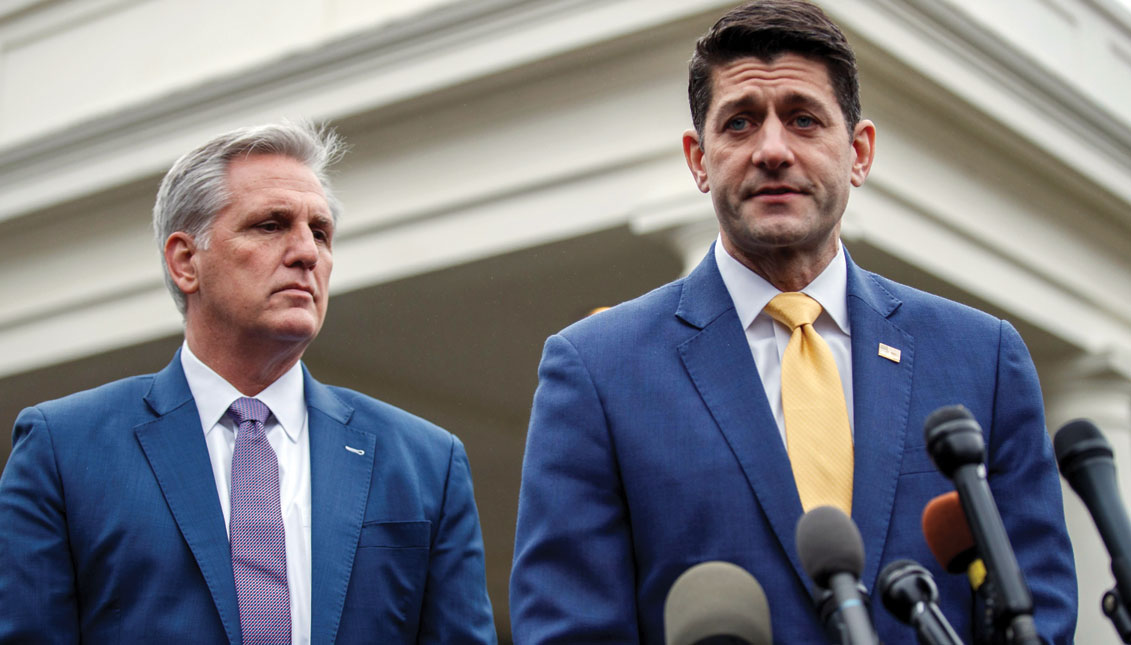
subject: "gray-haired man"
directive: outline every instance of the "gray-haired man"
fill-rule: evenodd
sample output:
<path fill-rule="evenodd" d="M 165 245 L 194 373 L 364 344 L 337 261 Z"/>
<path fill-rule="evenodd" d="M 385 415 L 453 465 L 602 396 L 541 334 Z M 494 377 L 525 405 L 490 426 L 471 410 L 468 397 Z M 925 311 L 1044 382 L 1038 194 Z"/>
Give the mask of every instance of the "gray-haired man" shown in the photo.
<path fill-rule="evenodd" d="M 482 543 L 466 454 L 457 438 L 432 424 L 356 392 L 320 384 L 299 361 L 325 319 L 337 207 L 325 171 L 341 154 L 337 135 L 301 124 L 284 123 L 237 130 L 214 139 L 179 159 L 163 180 L 153 215 L 168 284 L 185 319 L 185 343 L 169 365 L 157 374 L 133 377 L 26 409 L 16 419 L 13 450 L 0 482 L 0 642 L 277 642 L 486 643 L 496 641 L 486 589 Z"/>

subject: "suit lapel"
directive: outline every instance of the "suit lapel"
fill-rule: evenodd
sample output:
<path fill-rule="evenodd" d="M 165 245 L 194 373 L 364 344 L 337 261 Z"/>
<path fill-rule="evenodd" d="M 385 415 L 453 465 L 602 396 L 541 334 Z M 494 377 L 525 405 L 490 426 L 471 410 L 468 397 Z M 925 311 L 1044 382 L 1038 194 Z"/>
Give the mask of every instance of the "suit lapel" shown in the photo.
<path fill-rule="evenodd" d="M 339 625 L 367 504 L 373 467 L 376 457 L 376 438 L 374 434 L 347 427 L 353 410 L 327 388 L 313 379 L 304 367 L 304 384 L 307 403 L 311 466 L 312 524 L 312 613 L 311 642 L 334 642 Z"/>
<path fill-rule="evenodd" d="M 685 281 L 677 316 L 701 330 L 678 347 L 686 369 L 739 463 L 785 553 L 801 580 L 808 580 L 795 551 L 795 529 L 802 510 L 786 452 L 779 435 L 731 298 L 718 272 L 712 251 Z M 888 320 L 902 303 L 878 283 L 872 275 L 858 268 L 849 256 L 847 294 L 852 339 L 855 445 L 853 515 L 866 547 L 866 567 L 861 581 L 870 589 L 874 586 L 887 536 L 906 439 L 914 354 L 914 337 Z M 879 356 L 879 343 L 901 350 L 898 362 Z"/>
<path fill-rule="evenodd" d="M 914 353 L 914 337 L 888 319 L 902 303 L 869 274 L 859 268 L 848 258 L 848 309 L 851 328 L 854 399 L 855 454 L 853 518 L 861 532 L 866 549 L 865 570 L 861 581 L 870 589 L 874 587 L 888 532 L 907 435 Z M 880 343 L 900 351 L 898 362 L 880 355 Z"/>
<path fill-rule="evenodd" d="M 240 642 L 239 616 L 227 533 L 198 413 L 182 369 L 179 350 L 172 362 L 156 376 L 144 400 L 159 417 L 135 428 L 135 434 L 160 486 L 170 510 L 203 575 L 230 641 L 234 643 Z"/>
<path fill-rule="evenodd" d="M 802 511 L 789 460 L 767 400 L 745 334 L 715 263 L 713 249 L 685 281 L 677 316 L 701 330 L 678 347 L 685 368 L 735 456 L 771 527 L 799 577 L 806 580 L 795 546 L 795 528 Z"/>

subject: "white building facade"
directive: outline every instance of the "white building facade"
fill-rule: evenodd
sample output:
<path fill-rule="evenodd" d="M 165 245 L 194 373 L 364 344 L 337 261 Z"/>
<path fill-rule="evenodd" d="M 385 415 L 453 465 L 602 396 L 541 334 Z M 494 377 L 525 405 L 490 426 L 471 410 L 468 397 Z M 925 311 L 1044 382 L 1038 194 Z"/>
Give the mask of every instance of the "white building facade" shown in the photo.
<path fill-rule="evenodd" d="M 709 199 L 697 192 L 683 161 L 679 136 L 689 124 L 685 66 L 695 40 L 732 3 L 707 0 L 405 0 L 393 4 L 359 0 L 4 0 L 0 5 L 0 425 L 9 426 L 22 406 L 124 376 L 161 369 L 180 342 L 181 321 L 164 286 L 149 222 L 156 185 L 175 157 L 223 130 L 288 117 L 330 122 L 353 148 L 333 178 L 346 212 L 336 237 L 331 314 L 305 360 L 320 379 L 366 392 L 438 422 L 462 437 L 470 454 L 488 551 L 488 577 L 501 637 L 509 640 L 506 597 L 523 442 L 542 340 L 595 307 L 620 302 L 673 279 L 699 262 L 717 233 Z M 847 30 L 860 60 L 864 113 L 878 125 L 877 160 L 866 186 L 854 192 L 844 221 L 844 241 L 861 266 L 1008 318 L 1028 342 L 1042 380 L 1050 430 L 1077 416 L 1094 419 L 1115 446 L 1125 499 L 1131 499 L 1131 12 L 1118 0 L 821 0 L 822 7 Z M 1065 505 L 1080 574 L 1080 643 L 1119 643 L 1097 605 L 1112 582 L 1106 553 L 1087 512 L 1067 487 Z"/>

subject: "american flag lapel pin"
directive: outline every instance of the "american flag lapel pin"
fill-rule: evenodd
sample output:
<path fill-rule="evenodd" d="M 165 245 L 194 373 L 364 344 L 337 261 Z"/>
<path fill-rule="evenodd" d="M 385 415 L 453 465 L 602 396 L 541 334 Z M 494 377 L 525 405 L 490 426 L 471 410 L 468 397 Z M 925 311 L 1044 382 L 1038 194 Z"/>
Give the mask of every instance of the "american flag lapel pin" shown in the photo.
<path fill-rule="evenodd" d="M 879 343 L 878 351 L 878 355 L 895 363 L 900 363 L 901 350 L 890 346 L 883 343 Z"/>

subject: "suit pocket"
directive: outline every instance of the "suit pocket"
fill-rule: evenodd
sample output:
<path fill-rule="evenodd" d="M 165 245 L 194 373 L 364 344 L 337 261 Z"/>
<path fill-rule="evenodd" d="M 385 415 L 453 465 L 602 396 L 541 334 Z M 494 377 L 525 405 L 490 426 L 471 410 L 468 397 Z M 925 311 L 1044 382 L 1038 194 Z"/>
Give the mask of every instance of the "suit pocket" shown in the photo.
<path fill-rule="evenodd" d="M 904 474 L 927 473 L 938 473 L 937 469 L 928 452 L 925 444 L 913 444 L 906 447 L 904 453 L 900 473 Z"/>
<path fill-rule="evenodd" d="M 346 632 L 339 632 L 340 637 L 345 633 L 384 633 L 380 630 L 389 630 L 408 635 L 415 634 L 427 580 L 430 551 L 430 521 L 371 522 L 363 524 L 346 597 L 341 627 Z M 341 638 L 345 643 L 350 639 Z"/>
<path fill-rule="evenodd" d="M 369 522 L 362 525 L 359 541 L 359 548 L 419 549 L 428 549 L 430 540 L 430 528 L 431 522 L 427 520 L 418 521 L 393 521 Z"/>

